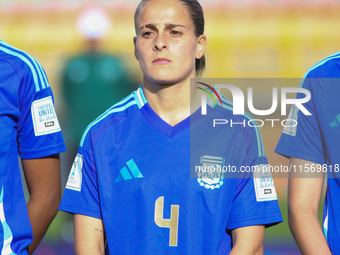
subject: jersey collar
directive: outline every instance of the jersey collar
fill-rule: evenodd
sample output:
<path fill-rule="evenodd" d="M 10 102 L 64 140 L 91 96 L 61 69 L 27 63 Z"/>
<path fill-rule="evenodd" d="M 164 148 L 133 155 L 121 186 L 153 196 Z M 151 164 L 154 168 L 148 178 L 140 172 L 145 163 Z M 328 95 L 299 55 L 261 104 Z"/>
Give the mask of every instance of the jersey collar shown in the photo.
<path fill-rule="evenodd" d="M 138 107 L 140 110 L 147 102 L 147 101 L 144 95 L 142 88 L 142 86 L 141 86 L 137 89 L 138 90 L 132 93 L 134 93 L 134 97 Z"/>
<path fill-rule="evenodd" d="M 177 134 L 190 127 L 190 116 L 185 119 L 174 126 L 170 125 L 157 115 L 157 113 L 151 108 L 146 99 L 143 92 L 142 85 L 138 90 L 134 92 L 134 97 L 137 104 L 142 113 L 149 123 L 159 131 L 171 138 L 173 137 Z"/>

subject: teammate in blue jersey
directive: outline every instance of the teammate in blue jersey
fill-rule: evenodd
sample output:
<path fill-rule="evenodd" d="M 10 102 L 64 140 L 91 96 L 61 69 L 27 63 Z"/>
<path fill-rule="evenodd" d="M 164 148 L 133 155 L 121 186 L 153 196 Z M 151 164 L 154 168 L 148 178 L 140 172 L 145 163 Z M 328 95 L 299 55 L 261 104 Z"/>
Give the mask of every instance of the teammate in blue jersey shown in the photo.
<path fill-rule="evenodd" d="M 242 124 L 248 116 L 232 116 L 232 107 L 222 95 L 214 94 L 224 102 L 214 107 L 211 97 L 207 107 L 207 115 L 201 115 L 200 108 L 201 97 L 204 92 L 190 85 L 190 79 L 203 72 L 205 61 L 204 56 L 206 41 L 202 8 L 196 0 L 150 0 L 141 2 L 135 13 L 135 54 L 143 73 L 143 86 L 112 107 L 88 126 L 81 140 L 79 150 L 71 170 L 60 209 L 74 214 L 76 254 L 152 254 L 262 254 L 265 227 L 282 221 L 277 201 L 275 189 L 270 173 L 263 172 L 261 166 L 267 163 L 259 131 L 242 125 L 212 128 L 213 119 L 231 119 Z M 253 178 L 253 172 L 238 171 L 257 165 L 261 171 L 255 173 L 259 178 Z M 227 171 L 228 166 L 232 166 L 235 172 Z"/>
<path fill-rule="evenodd" d="M 0 250 L 2 255 L 31 254 L 35 249 L 43 237 L 47 229 L 57 212 L 61 196 L 59 152 L 66 150 L 54 108 L 52 92 L 45 73 L 39 63 L 28 54 L 0 40 L 0 128 L 1 132 L 0 149 L 0 217 L 1 221 L 0 228 Z M 18 158 L 20 155 L 30 197 L 26 205 L 21 180 Z"/>
<path fill-rule="evenodd" d="M 340 93 L 339 81 L 340 75 L 340 52 L 321 61 L 312 67 L 305 75 L 301 82 L 300 87 L 309 90 L 311 94 L 311 99 L 303 105 L 311 115 L 305 115 L 299 108 L 293 107 L 288 118 L 296 120 L 297 126 L 284 129 L 275 151 L 290 158 L 291 169 L 296 169 L 290 173 L 288 197 L 289 207 L 289 225 L 300 250 L 304 254 L 340 254 L 340 223 L 338 219 L 340 215 L 340 200 L 338 196 L 340 192 L 339 173 L 340 155 L 339 151 L 340 131 L 340 103 L 339 99 Z M 327 171 L 327 188 L 324 208 L 323 227 L 319 224 L 318 216 L 319 206 L 323 188 L 324 178 Z M 299 92 L 297 97 L 302 99 L 306 96 Z"/>

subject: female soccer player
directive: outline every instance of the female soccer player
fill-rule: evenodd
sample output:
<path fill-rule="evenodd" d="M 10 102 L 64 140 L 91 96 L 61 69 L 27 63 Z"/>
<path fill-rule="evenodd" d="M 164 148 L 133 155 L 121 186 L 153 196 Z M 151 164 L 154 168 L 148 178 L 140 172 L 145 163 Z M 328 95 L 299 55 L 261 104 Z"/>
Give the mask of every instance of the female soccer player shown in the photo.
<path fill-rule="evenodd" d="M 204 55 L 207 38 L 204 34 L 204 21 L 202 8 L 196 0 L 150 0 L 140 2 L 135 14 L 136 37 L 134 38 L 135 54 L 143 73 L 143 86 L 111 108 L 89 125 L 82 138 L 79 150 L 70 174 L 60 209 L 75 214 L 75 254 L 104 254 L 107 239 L 106 253 L 119 254 L 261 254 L 265 226 L 282 221 L 271 176 L 264 174 L 262 179 L 248 178 L 227 178 L 227 173 L 220 171 L 191 171 L 194 165 L 199 168 L 214 166 L 217 170 L 229 165 L 239 169 L 246 166 L 255 166 L 267 163 L 258 130 L 242 126 L 212 128 L 212 119 L 231 118 L 236 122 L 242 122 L 247 116 L 233 116 L 230 105 L 209 106 L 205 118 L 201 115 L 199 110 L 190 115 L 190 108 L 198 109 L 196 101 L 200 102 L 201 91 L 190 85 L 190 80 L 203 71 L 205 62 Z"/>
<path fill-rule="evenodd" d="M 54 97 L 46 75 L 42 67 L 37 60 L 25 52 L 5 42 L 0 39 L 0 128 L 1 132 L 0 149 L 0 255 L 25 255 L 32 254 L 44 236 L 50 224 L 57 213 L 61 197 L 61 182 L 59 153 L 66 150 L 58 119 L 54 107 Z M 29 199 L 26 204 L 22 184 L 18 156 L 20 156 L 25 179 L 29 193 Z"/>
<path fill-rule="evenodd" d="M 339 220 L 340 212 L 340 201 L 338 195 L 340 191 L 339 166 L 340 161 L 339 146 L 340 135 L 339 130 L 340 116 L 339 112 L 340 104 L 338 99 L 340 94 L 339 84 L 340 70 L 340 51 L 322 60 L 311 67 L 306 73 L 299 86 L 310 91 L 311 99 L 303 105 L 312 114 L 306 115 L 295 106 L 291 108 L 289 116 L 297 122 L 297 126 L 283 129 L 282 135 L 276 148 L 276 152 L 291 159 L 290 166 L 298 171 L 290 171 L 288 186 L 288 216 L 290 229 L 302 254 L 312 255 L 317 254 L 329 255 L 334 254 L 340 254 L 340 224 Z M 323 222 L 321 227 L 319 220 L 319 209 L 323 191 L 324 178 L 327 179 L 326 195 L 324 199 Z M 304 98 L 303 93 L 298 93 L 296 98 Z"/>

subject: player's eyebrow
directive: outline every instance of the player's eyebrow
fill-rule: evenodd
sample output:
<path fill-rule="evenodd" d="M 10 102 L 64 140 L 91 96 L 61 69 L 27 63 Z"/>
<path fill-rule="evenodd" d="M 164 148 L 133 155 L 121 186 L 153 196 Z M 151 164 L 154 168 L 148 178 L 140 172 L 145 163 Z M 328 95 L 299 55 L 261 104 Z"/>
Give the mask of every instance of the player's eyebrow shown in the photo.
<path fill-rule="evenodd" d="M 176 27 L 180 27 L 187 28 L 183 25 L 178 24 L 166 23 L 165 25 L 166 30 L 167 29 L 171 29 Z"/>
<path fill-rule="evenodd" d="M 178 24 L 166 23 L 165 24 L 165 29 L 171 29 L 177 27 L 181 27 L 186 28 L 186 26 Z M 154 30 L 157 30 L 157 25 L 153 23 L 149 23 L 149 24 L 144 25 L 139 28 L 139 30 L 143 29 L 144 27 L 147 28 Z"/>
<path fill-rule="evenodd" d="M 154 30 L 158 30 L 156 28 L 156 24 L 152 23 L 151 23 L 144 25 L 139 28 L 139 30 L 143 29 L 144 27 L 147 28 Z"/>

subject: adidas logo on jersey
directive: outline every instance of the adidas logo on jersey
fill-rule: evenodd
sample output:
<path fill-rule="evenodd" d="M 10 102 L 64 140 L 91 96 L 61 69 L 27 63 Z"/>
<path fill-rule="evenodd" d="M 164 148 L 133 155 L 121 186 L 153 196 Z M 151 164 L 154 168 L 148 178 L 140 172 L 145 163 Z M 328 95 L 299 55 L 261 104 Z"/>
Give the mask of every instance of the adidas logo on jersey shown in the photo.
<path fill-rule="evenodd" d="M 115 181 L 118 182 L 125 180 L 129 180 L 135 178 L 143 178 L 143 176 L 133 159 L 131 159 L 126 163 L 127 167 L 124 167 L 120 170 L 118 175 Z"/>
<path fill-rule="evenodd" d="M 335 120 L 330 123 L 330 127 L 338 127 L 340 122 L 340 115 L 339 113 L 336 117 L 336 120 Z"/>

